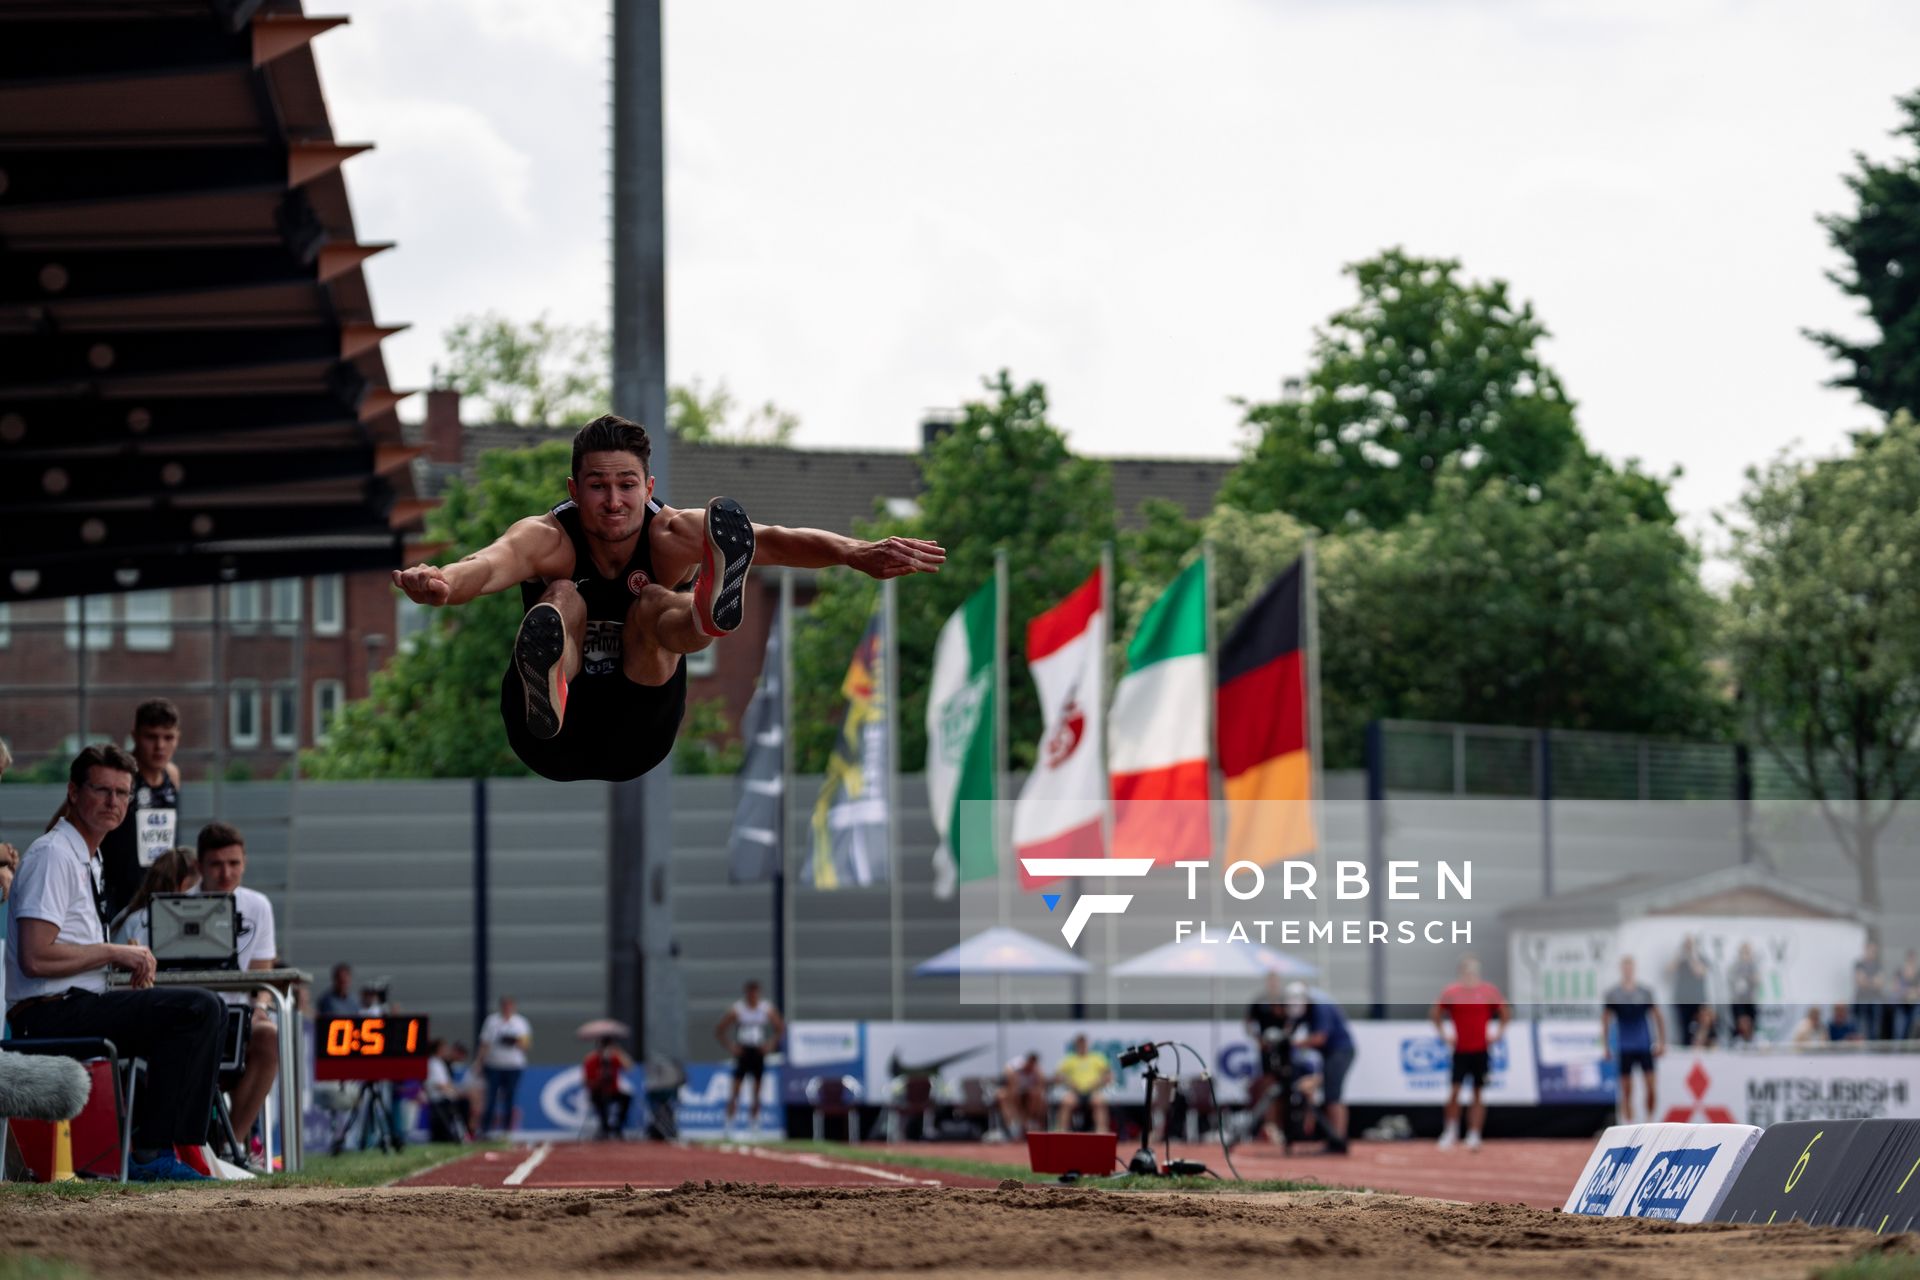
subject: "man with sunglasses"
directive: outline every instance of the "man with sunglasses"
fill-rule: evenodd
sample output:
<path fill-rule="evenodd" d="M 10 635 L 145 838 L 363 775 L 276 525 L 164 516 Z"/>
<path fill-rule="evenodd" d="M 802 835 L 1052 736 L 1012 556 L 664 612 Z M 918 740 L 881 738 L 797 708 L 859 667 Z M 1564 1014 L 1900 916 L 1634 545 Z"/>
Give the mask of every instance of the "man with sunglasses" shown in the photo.
<path fill-rule="evenodd" d="M 88 746 L 73 760 L 63 815 L 23 855 L 7 923 L 6 986 L 13 1035 L 33 1039 L 109 1038 L 123 1058 L 142 1057 L 148 1064 L 147 1082 L 136 1095 L 130 1177 L 144 1181 L 198 1180 L 205 1177 L 175 1157 L 175 1145 L 199 1146 L 207 1139 L 225 1012 L 220 999 L 206 990 L 182 987 L 154 988 L 156 961 L 146 946 L 113 944 L 107 941 L 100 845 L 125 818 L 133 796 L 136 762 L 118 747 Z M 123 969 L 131 976 L 127 989 L 108 990 L 108 967 Z"/>

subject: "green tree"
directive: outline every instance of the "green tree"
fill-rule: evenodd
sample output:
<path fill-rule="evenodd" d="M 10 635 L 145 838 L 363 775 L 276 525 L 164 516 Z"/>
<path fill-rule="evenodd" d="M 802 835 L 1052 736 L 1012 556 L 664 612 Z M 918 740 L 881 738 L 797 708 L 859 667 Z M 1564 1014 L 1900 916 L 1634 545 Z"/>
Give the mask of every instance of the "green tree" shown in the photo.
<path fill-rule="evenodd" d="M 444 333 L 445 360 L 438 372 L 446 385 L 477 402 L 490 421 L 527 427 L 585 421 L 606 411 L 610 400 L 610 343 L 604 326 L 553 324 L 544 315 L 524 324 L 491 312 L 463 317 Z"/>
<path fill-rule="evenodd" d="M 1419 258 L 1396 248 L 1346 268 L 1359 287 L 1359 300 L 1316 333 L 1308 378 L 1273 403 L 1247 405 L 1246 423 L 1253 433 L 1252 448 L 1221 491 L 1226 503 L 1253 512 L 1284 510 L 1324 532 L 1355 525 L 1387 527 L 1428 508 L 1442 471 L 1451 460 L 1469 487 L 1501 480 L 1527 485 L 1542 483 L 1583 451 L 1565 389 L 1536 349 L 1547 333 L 1528 304 L 1512 302 L 1506 283 L 1461 281 L 1458 261 Z"/>
<path fill-rule="evenodd" d="M 1363 531 L 1331 542 L 1324 559 L 1322 668 L 1330 752 L 1356 760 L 1360 728 L 1372 717 L 1430 719 L 1677 736 L 1712 735 L 1724 727 L 1726 710 L 1707 659 L 1714 620 L 1713 601 L 1700 583 L 1698 551 L 1676 526 L 1660 480 L 1636 469 L 1580 456 L 1537 487 L 1443 471 L 1430 510 L 1395 529 Z"/>
<path fill-rule="evenodd" d="M 1913 589 L 1920 563 L 1920 424 L 1903 410 L 1880 432 L 1858 434 L 1848 455 L 1816 463 L 1780 458 L 1765 468 L 1751 470 L 1735 528 L 1735 556 L 1743 576 L 1732 592 L 1730 647 L 1751 732 L 1818 803 L 1857 875 L 1861 905 L 1872 911 L 1882 905 L 1876 846 L 1897 801 L 1913 796 L 1920 778 L 1920 594 Z"/>
<path fill-rule="evenodd" d="M 437 373 L 446 385 L 473 399 L 490 421 L 525 426 L 544 426 L 582 422 L 610 410 L 610 339 L 604 326 L 556 324 L 543 316 L 525 323 L 491 312 L 463 317 L 444 333 L 445 358 Z M 668 390 L 667 426 L 678 438 L 691 441 L 787 445 L 800 424 L 797 415 L 770 401 L 742 413 L 724 378 L 708 388 L 699 377 Z"/>
<path fill-rule="evenodd" d="M 788 445 L 799 424 L 798 416 L 769 401 L 736 419 L 736 400 L 723 378 L 709 390 L 697 376 L 688 384 L 672 387 L 668 395 L 668 426 L 677 439 L 695 442 L 725 442 L 745 444 Z"/>
<path fill-rule="evenodd" d="M 673 759 L 675 773 L 687 775 L 731 775 L 737 773 L 744 759 L 745 743 L 729 729 L 724 698 L 715 696 L 689 700 L 679 734 Z"/>
<path fill-rule="evenodd" d="M 1852 367 L 1832 384 L 1855 389 L 1866 403 L 1886 415 L 1903 408 L 1920 413 L 1920 90 L 1897 101 L 1906 118 L 1893 132 L 1915 145 L 1917 151 L 1888 164 L 1877 164 L 1856 152 L 1857 171 L 1845 179 L 1858 204 L 1852 216 L 1834 214 L 1820 219 L 1833 246 L 1847 258 L 1847 269 L 1828 275 L 1842 290 L 1859 300 L 1878 335 L 1869 341 L 1853 341 L 1826 331 L 1808 334 L 1834 357 Z"/>
<path fill-rule="evenodd" d="M 949 557 L 938 575 L 903 580 L 897 589 L 903 770 L 919 769 L 925 750 L 925 683 L 940 626 L 964 598 L 992 577 L 995 548 L 1009 552 L 1010 750 L 1017 767 L 1030 762 L 1041 722 L 1037 696 L 1023 661 L 1025 627 L 1033 615 L 1058 602 L 1097 566 L 1101 546 L 1115 535 L 1111 480 L 1106 464 L 1072 455 L 1063 434 L 1048 420 L 1045 388 L 1039 383 L 1018 384 L 1004 371 L 984 384 L 989 397 L 965 405 L 962 419 L 935 442 L 922 461 L 918 515 L 908 520 L 882 518 L 861 527 L 862 536 L 877 538 L 897 533 L 941 541 Z M 797 629 L 794 664 L 796 746 L 801 769 L 818 771 L 825 761 L 842 703 L 839 687 L 878 590 L 878 584 L 855 573 L 825 573 L 805 625 Z"/>
<path fill-rule="evenodd" d="M 1726 711 L 1705 658 L 1714 619 L 1712 601 L 1699 583 L 1697 552 L 1676 527 L 1660 479 L 1583 456 L 1538 489 L 1500 480 L 1479 484 L 1449 465 L 1438 479 L 1431 508 L 1391 529 L 1355 529 L 1316 540 L 1323 728 L 1329 765 L 1348 768 L 1360 763 L 1363 726 L 1373 718 L 1432 719 L 1677 735 L 1713 733 L 1725 724 Z M 1215 547 L 1216 630 L 1224 635 L 1264 587 L 1299 555 L 1312 529 L 1284 512 L 1251 513 L 1223 503 L 1194 530 Z M 1122 633 L 1129 632 L 1174 572 L 1200 553 L 1192 544 L 1179 557 L 1142 562 L 1119 596 Z"/>

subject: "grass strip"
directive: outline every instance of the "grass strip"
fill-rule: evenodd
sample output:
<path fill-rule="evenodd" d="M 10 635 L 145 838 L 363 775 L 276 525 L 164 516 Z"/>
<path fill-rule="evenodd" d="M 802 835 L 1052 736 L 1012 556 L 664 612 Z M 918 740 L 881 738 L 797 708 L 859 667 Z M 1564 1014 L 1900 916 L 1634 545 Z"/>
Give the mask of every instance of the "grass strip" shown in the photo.
<path fill-rule="evenodd" d="M 60 1183 L 9 1182 L 0 1185 L 0 1200 L 29 1197 L 86 1198 L 120 1195 L 140 1195 L 163 1191 L 213 1192 L 223 1190 L 248 1192 L 290 1187 L 357 1188 L 384 1186 L 464 1156 L 505 1148 L 505 1143 L 439 1144 L 410 1145 L 397 1154 L 375 1150 L 309 1157 L 300 1172 L 265 1174 L 251 1180 L 198 1182 L 119 1183 L 115 1181 L 88 1180 Z M 14 1274 L 0 1269 L 0 1280 L 14 1280 Z M 22 1280 L 33 1274 L 22 1272 Z"/>
<path fill-rule="evenodd" d="M 1875 1252 L 1863 1255 L 1833 1267 L 1816 1272 L 1815 1280 L 1920 1280 L 1920 1256 L 1909 1254 L 1891 1254 Z"/>

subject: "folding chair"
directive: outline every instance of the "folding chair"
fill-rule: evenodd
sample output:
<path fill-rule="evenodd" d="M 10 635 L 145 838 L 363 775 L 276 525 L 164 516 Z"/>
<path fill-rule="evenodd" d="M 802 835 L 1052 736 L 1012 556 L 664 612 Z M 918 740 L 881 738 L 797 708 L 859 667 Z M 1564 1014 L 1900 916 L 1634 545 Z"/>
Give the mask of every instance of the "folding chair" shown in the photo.
<path fill-rule="evenodd" d="M 138 1080 L 146 1069 L 146 1061 L 140 1058 L 123 1058 L 112 1041 L 104 1038 L 49 1038 L 45 1039 L 16 1039 L 0 1041 L 0 1050 L 24 1054 L 73 1058 L 83 1063 L 106 1061 L 112 1064 L 110 1074 L 114 1082 L 114 1099 L 116 1127 L 119 1137 L 119 1182 L 129 1180 L 132 1127 Z"/>
<path fill-rule="evenodd" d="M 805 1096 L 813 1111 L 813 1132 L 816 1141 L 825 1141 L 826 1120 L 830 1116 L 845 1117 L 849 1144 L 857 1144 L 860 1140 L 860 1085 L 852 1076 L 835 1077 L 823 1076 L 810 1079 L 806 1085 Z"/>
<path fill-rule="evenodd" d="M 896 1096 L 889 1102 L 887 1110 L 888 1130 L 887 1140 L 891 1143 L 902 1142 L 905 1137 L 907 1116 L 918 1115 L 921 1119 L 921 1140 L 932 1139 L 937 1112 L 932 1078 L 924 1075 L 909 1075 L 896 1083 Z"/>
<path fill-rule="evenodd" d="M 1198 1142 L 1209 1121 L 1217 1128 L 1220 1121 L 1220 1109 L 1216 1100 L 1211 1080 L 1204 1076 L 1190 1077 L 1186 1084 L 1186 1135 L 1189 1142 Z"/>

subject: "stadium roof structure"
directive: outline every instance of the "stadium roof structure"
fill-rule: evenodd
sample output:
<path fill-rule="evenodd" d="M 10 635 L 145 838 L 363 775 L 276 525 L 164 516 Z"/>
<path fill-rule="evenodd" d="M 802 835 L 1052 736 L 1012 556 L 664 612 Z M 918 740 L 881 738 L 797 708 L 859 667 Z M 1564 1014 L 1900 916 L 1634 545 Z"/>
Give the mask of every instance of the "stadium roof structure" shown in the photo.
<path fill-rule="evenodd" d="M 358 239 L 341 165 L 368 146 L 335 140 L 309 42 L 346 18 L 306 16 L 296 0 L 0 0 L 0 566 L 0 602 L 396 566 L 428 505 L 418 499 L 380 345 L 396 328 L 377 323 L 361 264 L 388 246 Z"/>

